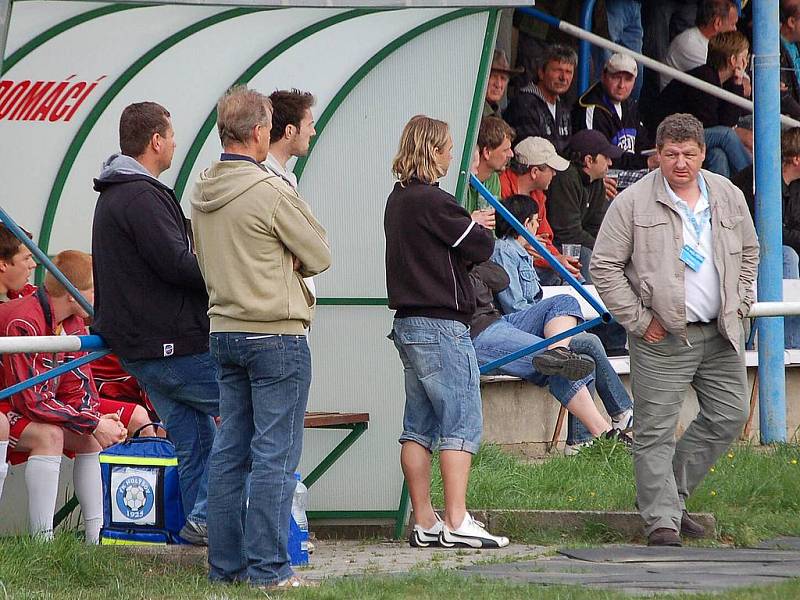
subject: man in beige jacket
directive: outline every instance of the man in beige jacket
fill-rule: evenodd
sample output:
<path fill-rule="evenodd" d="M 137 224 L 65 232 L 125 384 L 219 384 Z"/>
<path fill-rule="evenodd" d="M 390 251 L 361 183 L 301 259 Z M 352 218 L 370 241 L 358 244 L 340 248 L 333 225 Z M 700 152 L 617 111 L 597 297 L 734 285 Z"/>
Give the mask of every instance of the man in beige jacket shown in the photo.
<path fill-rule="evenodd" d="M 294 473 L 301 455 L 304 417 L 311 378 L 311 360 L 305 334 L 312 318 L 314 300 L 302 279 L 326 271 L 331 260 L 326 232 L 291 185 L 261 164 L 268 156 L 271 122 L 271 104 L 268 97 L 242 86 L 230 90 L 217 104 L 217 124 L 223 150 L 220 160 L 201 173 L 192 195 L 192 219 L 198 259 L 209 295 L 210 349 L 219 366 L 221 424 L 212 451 L 209 469 L 208 514 L 210 580 L 222 582 L 248 581 L 252 585 L 269 589 L 303 586 L 290 567 L 287 549 L 288 528 L 295 485 Z M 244 526 L 240 517 L 247 471 L 251 472 L 250 501 Z"/>
<path fill-rule="evenodd" d="M 747 384 L 741 319 L 749 313 L 760 250 L 752 221 L 742 194 L 728 179 L 701 169 L 705 154 L 703 125 L 691 115 L 675 114 L 662 121 L 655 139 L 661 167 L 622 192 L 611 204 L 597 238 L 590 268 L 594 284 L 610 312 L 628 330 L 634 403 L 636 408 L 633 448 L 638 507 L 646 525 L 649 545 L 681 546 L 681 536 L 702 537 L 704 529 L 687 515 L 685 501 L 740 432 L 747 415 Z M 689 386 L 696 390 L 700 412 L 676 444 L 675 433 L 683 398 Z"/>

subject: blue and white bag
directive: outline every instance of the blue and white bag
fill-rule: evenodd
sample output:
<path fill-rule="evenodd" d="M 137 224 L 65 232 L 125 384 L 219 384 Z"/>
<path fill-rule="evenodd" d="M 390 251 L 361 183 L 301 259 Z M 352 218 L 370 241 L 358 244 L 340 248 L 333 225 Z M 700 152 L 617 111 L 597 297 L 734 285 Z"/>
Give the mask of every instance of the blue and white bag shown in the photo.
<path fill-rule="evenodd" d="M 104 504 L 103 527 L 101 531 L 101 544 L 164 544 L 183 543 L 178 534 L 185 522 L 180 490 L 177 466 L 178 462 L 173 443 L 164 438 L 138 436 L 143 426 L 126 441 L 110 447 L 100 453 L 100 458 Z M 158 423 L 149 425 L 161 427 Z"/>

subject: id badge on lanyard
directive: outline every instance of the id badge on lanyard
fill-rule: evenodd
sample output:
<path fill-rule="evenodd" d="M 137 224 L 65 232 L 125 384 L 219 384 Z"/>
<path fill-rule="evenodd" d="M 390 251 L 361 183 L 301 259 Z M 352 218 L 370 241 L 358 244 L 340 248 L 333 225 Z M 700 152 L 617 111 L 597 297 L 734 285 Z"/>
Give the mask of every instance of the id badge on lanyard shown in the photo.
<path fill-rule="evenodd" d="M 681 202 L 678 206 L 682 211 L 691 224 L 696 237 L 696 244 L 685 243 L 681 250 L 679 259 L 686 264 L 689 268 L 696 272 L 699 270 L 707 257 L 700 251 L 700 247 L 702 236 L 706 228 L 710 226 L 710 207 L 706 208 L 701 215 L 699 222 L 694 216 L 685 203 Z"/>

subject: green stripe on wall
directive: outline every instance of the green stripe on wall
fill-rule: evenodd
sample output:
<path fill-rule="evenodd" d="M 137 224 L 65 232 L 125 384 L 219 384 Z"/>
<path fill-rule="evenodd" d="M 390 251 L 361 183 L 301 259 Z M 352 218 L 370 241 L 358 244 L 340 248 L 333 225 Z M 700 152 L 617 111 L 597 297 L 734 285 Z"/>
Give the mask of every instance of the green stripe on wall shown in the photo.
<path fill-rule="evenodd" d="M 359 9 L 342 13 L 315 23 L 298 31 L 269 50 L 251 65 L 229 86 L 246 84 L 270 63 L 293 46 L 318 32 L 342 22 L 361 16 L 372 13 L 377 11 Z M 181 199 L 198 156 L 216 123 L 216 107 L 214 107 L 197 133 L 181 166 L 174 188 L 177 199 Z"/>
<path fill-rule="evenodd" d="M 19 62 L 50 40 L 70 29 L 99 17 L 114 13 L 144 7 L 140 5 L 131 5 L 117 3 L 88 11 L 69 18 L 43 31 L 27 42 L 3 60 L 2 68 L 0 74 L 4 74 Z"/>
<path fill-rule="evenodd" d="M 194 34 L 224 21 L 268 9 L 237 8 L 219 13 L 197 22 L 173 34 L 152 48 L 131 65 L 115 80 L 98 101 L 79 128 L 65 154 L 57 174 L 47 202 L 40 232 L 38 246 L 47 253 L 57 209 L 67 179 L 81 149 L 93 128 L 111 102 L 130 81 L 147 66 L 166 51 Z M 41 286 L 44 275 L 44 268 L 38 267 L 35 281 Z"/>
<path fill-rule="evenodd" d="M 464 202 L 468 182 L 469 168 L 473 149 L 477 141 L 478 131 L 482 117 L 483 107 L 487 83 L 490 73 L 491 62 L 499 23 L 499 10 L 492 10 L 488 20 L 484 39 L 479 72 L 473 96 L 469 126 L 465 138 L 457 187 L 455 196 L 460 203 Z"/>
<path fill-rule="evenodd" d="M 482 12 L 482 9 L 462 9 L 437 17 L 410 30 L 397 38 L 380 50 L 359 68 L 345 83 L 329 103 L 315 124 L 317 135 L 312 139 L 308 154 L 298 159 L 293 170 L 299 182 L 301 178 L 316 144 L 325 128 L 346 98 L 355 88 L 375 67 L 392 53 L 417 37 L 441 25 L 463 17 Z"/>

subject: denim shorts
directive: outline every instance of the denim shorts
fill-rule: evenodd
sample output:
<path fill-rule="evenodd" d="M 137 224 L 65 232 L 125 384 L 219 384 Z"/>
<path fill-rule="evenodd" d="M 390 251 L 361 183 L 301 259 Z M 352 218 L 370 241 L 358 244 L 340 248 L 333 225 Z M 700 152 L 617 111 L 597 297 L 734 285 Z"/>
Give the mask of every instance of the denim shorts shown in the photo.
<path fill-rule="evenodd" d="M 394 320 L 393 330 L 389 337 L 394 341 L 404 367 L 406 400 L 402 435 L 399 442 L 413 441 L 431 451 L 435 449 L 465 451 L 473 454 L 478 451 L 482 432 L 482 411 L 480 391 L 480 374 L 468 327 L 461 322 L 423 317 L 408 317 Z"/>

